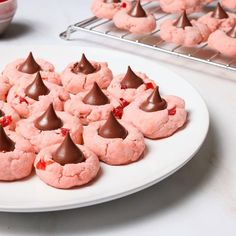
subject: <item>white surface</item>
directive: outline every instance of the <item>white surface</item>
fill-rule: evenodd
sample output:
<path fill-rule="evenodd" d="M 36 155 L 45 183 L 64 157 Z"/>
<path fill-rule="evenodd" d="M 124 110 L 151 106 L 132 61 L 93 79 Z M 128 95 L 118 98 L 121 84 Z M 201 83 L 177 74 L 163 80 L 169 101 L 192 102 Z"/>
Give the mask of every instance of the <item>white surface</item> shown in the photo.
<path fill-rule="evenodd" d="M 194 64 L 177 58 L 167 57 L 162 54 L 155 54 L 149 50 L 139 50 L 135 47 L 130 47 L 110 41 L 105 43 L 124 50 L 144 55 L 154 60 L 159 64 L 164 64 L 170 69 L 176 72 L 197 88 L 204 98 L 210 111 L 211 123 L 209 134 L 205 143 L 194 159 L 171 177 L 148 189 L 124 198 L 100 205 L 74 210 L 51 213 L 29 214 L 0 213 L 0 236 L 19 235 L 25 236 L 32 235 L 51 235 L 55 236 L 82 235 L 130 235 L 187 236 L 211 235 L 218 236 L 226 235 L 231 236 L 236 236 L 236 160 L 235 156 L 236 150 L 236 111 L 235 107 L 236 95 L 236 74 L 218 70 L 213 67 L 206 67 L 201 64 Z M 12 26 L 6 36 L 1 40 L 0 44 L 9 46 L 33 43 L 89 45 L 99 42 L 101 46 L 105 45 L 104 40 L 83 34 L 80 35 L 80 40 L 75 42 L 64 42 L 58 38 L 58 33 L 64 30 L 67 25 L 89 16 L 89 5 L 91 1 L 77 0 L 60 1 L 56 0 L 30 0 L 19 0 L 19 7 Z M 173 63 L 180 65 L 178 68 Z M 192 70 L 187 69 L 192 66 Z"/>
<path fill-rule="evenodd" d="M 39 211 L 47 211 L 64 209 L 68 209 L 96 204 L 118 198 L 138 191 L 154 184 L 167 177 L 181 167 L 192 158 L 203 142 L 206 136 L 209 125 L 209 115 L 205 103 L 195 90 L 185 81 L 165 68 L 142 57 L 133 56 L 129 54 L 111 50 L 94 48 L 61 46 L 33 46 L 5 48 L 0 49 L 1 53 L 6 56 L 0 60 L 0 67 L 3 68 L 6 63 L 14 60 L 20 57 L 25 57 L 30 50 L 39 57 L 45 58 L 54 64 L 58 72 L 62 71 L 68 63 L 77 60 L 79 55 L 86 51 L 87 57 L 97 61 L 105 61 L 109 62 L 109 66 L 115 75 L 122 73 L 126 70 L 128 64 L 136 71 L 145 64 L 145 71 L 150 78 L 154 78 L 156 82 L 160 87 L 162 94 L 172 94 L 182 97 L 186 102 L 186 108 L 189 114 L 188 119 L 188 123 L 185 128 L 179 131 L 174 135 L 168 138 L 157 141 L 145 140 L 147 147 L 144 158 L 137 162 L 132 164 L 118 167 L 102 164 L 100 175 L 94 183 L 86 187 L 69 190 L 61 190 L 52 188 L 44 184 L 35 176 L 25 181 L 21 181 L 10 183 L 6 183 L 0 182 L 0 211 L 32 212 Z M 191 138 L 193 141 L 185 145 Z M 158 78 L 155 77 L 158 71 Z"/>

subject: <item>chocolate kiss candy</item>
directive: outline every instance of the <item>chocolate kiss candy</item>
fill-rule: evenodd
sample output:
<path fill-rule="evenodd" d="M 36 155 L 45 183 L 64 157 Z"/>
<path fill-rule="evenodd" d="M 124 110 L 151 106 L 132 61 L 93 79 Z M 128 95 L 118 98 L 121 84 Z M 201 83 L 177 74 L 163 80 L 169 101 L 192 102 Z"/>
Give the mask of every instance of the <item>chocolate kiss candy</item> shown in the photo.
<path fill-rule="evenodd" d="M 39 100 L 39 96 L 42 95 L 47 95 L 50 91 L 45 85 L 43 81 L 39 72 L 38 72 L 34 80 L 30 85 L 26 87 L 25 92 L 27 96 L 35 100 Z"/>
<path fill-rule="evenodd" d="M 63 123 L 61 119 L 57 116 L 53 107 L 53 104 L 51 103 L 46 111 L 39 117 L 35 120 L 34 124 L 37 129 L 45 131 L 46 130 L 54 130 L 62 127 L 63 125 Z"/>
<path fill-rule="evenodd" d="M 73 164 L 84 162 L 85 160 L 85 158 L 82 152 L 81 151 L 73 141 L 70 136 L 69 132 L 68 132 L 63 142 L 62 143 L 55 152 L 52 159 L 56 162 L 62 165 L 75 163 Z"/>
<path fill-rule="evenodd" d="M 167 104 L 165 100 L 161 98 L 161 97 L 159 93 L 159 89 L 158 85 L 149 97 L 148 97 L 146 101 L 141 104 L 140 109 L 147 112 L 153 112 L 163 110 L 167 108 Z"/>
<path fill-rule="evenodd" d="M 0 117 L 4 116 L 5 114 L 0 108 Z"/>
<path fill-rule="evenodd" d="M 112 112 L 111 112 L 106 122 L 100 128 L 98 132 L 99 135 L 105 138 L 120 138 L 125 139 L 127 137 L 128 133 L 128 132 L 117 120 L 114 116 Z"/>
<path fill-rule="evenodd" d="M 236 25 L 226 34 L 229 36 L 233 38 L 236 38 Z"/>
<path fill-rule="evenodd" d="M 130 13 L 130 16 L 137 17 L 147 17 L 147 15 L 145 11 L 141 5 L 139 0 L 138 0 L 136 4 Z"/>
<path fill-rule="evenodd" d="M 72 72 L 78 74 L 79 72 L 83 73 L 87 75 L 88 74 L 94 73 L 96 70 L 97 69 L 93 67 L 93 66 L 88 60 L 85 56 L 85 55 L 83 52 L 80 62 L 74 64 L 74 67 L 72 68 Z"/>
<path fill-rule="evenodd" d="M 105 0 L 105 3 L 120 3 L 122 1 L 120 0 Z"/>
<path fill-rule="evenodd" d="M 224 19 L 229 17 L 228 15 L 222 7 L 220 3 L 217 3 L 217 6 L 213 12 L 211 16 L 218 19 Z"/>
<path fill-rule="evenodd" d="M 41 70 L 41 68 L 37 63 L 34 58 L 32 54 L 32 52 L 30 52 L 27 58 L 18 68 L 18 70 L 24 73 L 33 74 Z"/>
<path fill-rule="evenodd" d="M 85 104 L 96 105 L 102 105 L 109 104 L 110 101 L 109 100 L 107 96 L 105 95 L 96 82 L 95 82 L 91 90 L 87 93 L 83 99 L 83 101 Z"/>
<path fill-rule="evenodd" d="M 130 67 L 129 65 L 128 68 L 128 69 L 124 78 L 123 78 L 121 82 L 121 86 L 125 87 L 126 88 L 137 88 L 143 84 L 144 83 L 142 79 L 135 74 Z"/>
<path fill-rule="evenodd" d="M 0 126 L 0 151 L 3 152 L 9 152 L 14 150 L 15 148 L 15 143 L 8 137 L 3 128 L 1 124 Z"/>
<path fill-rule="evenodd" d="M 184 11 L 177 20 L 174 24 L 177 28 L 181 28 L 183 29 L 188 26 L 190 26 L 191 28 L 192 25 L 190 21 L 187 16 L 186 11 Z"/>

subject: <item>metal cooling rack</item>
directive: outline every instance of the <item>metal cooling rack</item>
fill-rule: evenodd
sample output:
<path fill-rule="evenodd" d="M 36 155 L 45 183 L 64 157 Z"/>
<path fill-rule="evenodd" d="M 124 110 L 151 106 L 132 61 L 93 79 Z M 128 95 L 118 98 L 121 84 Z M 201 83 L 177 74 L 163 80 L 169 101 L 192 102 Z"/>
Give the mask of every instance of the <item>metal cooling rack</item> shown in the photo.
<path fill-rule="evenodd" d="M 147 35 L 137 35 L 117 29 L 112 22 L 112 20 L 108 20 L 100 19 L 96 17 L 92 17 L 79 22 L 68 27 L 67 30 L 61 33 L 60 37 L 66 40 L 72 40 L 72 34 L 76 32 L 82 31 L 121 41 L 132 44 L 158 51 L 166 53 L 183 58 L 186 58 L 190 60 L 200 62 L 222 68 L 229 70 L 236 71 L 236 58 L 232 58 L 226 57 L 219 53 L 213 50 L 208 47 L 207 43 L 200 44 L 197 47 L 189 48 L 164 42 L 160 37 L 160 33 L 159 22 L 174 16 L 169 14 L 162 12 L 159 6 L 153 6 L 154 3 L 149 2 L 144 4 L 143 3 L 143 7 L 150 12 L 152 12 L 155 18 L 158 22 L 156 30 L 151 33 Z M 214 7 L 214 2 L 212 6 L 210 3 L 207 7 Z"/>

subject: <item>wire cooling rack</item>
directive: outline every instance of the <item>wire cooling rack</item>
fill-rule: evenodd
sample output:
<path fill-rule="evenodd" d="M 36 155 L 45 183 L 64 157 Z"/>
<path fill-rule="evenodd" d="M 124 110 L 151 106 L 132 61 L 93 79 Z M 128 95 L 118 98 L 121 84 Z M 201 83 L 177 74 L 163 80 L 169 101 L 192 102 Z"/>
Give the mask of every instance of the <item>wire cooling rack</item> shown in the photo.
<path fill-rule="evenodd" d="M 218 52 L 213 50 L 208 47 L 207 43 L 203 43 L 195 47 L 189 48 L 184 47 L 180 45 L 176 45 L 169 43 L 164 42 L 160 37 L 160 30 L 159 26 L 162 21 L 168 18 L 172 18 L 176 16 L 162 12 L 160 6 L 155 3 L 151 2 L 143 3 L 143 6 L 147 11 L 152 13 L 158 23 L 156 29 L 152 33 L 145 35 L 135 35 L 121 30 L 116 28 L 111 20 L 100 19 L 96 17 L 92 17 L 79 22 L 68 27 L 67 30 L 61 33 L 60 37 L 66 40 L 72 40 L 72 35 L 76 32 L 82 31 L 95 34 L 101 36 L 110 38 L 116 40 L 122 41 L 126 43 L 132 44 L 158 51 L 170 54 L 174 56 L 178 56 L 182 58 L 186 58 L 190 60 L 199 62 L 215 66 L 229 70 L 236 71 L 236 58 L 227 57 L 223 55 Z M 205 13 L 215 6 L 215 2 L 212 4 L 208 4 L 202 13 L 192 14 L 191 17 L 198 17 L 205 12 Z"/>

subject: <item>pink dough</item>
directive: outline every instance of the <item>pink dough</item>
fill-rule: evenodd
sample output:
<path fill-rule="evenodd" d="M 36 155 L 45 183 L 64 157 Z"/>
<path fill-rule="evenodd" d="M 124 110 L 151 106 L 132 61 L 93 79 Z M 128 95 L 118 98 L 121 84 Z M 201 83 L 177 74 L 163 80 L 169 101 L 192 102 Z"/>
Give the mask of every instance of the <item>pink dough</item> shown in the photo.
<path fill-rule="evenodd" d="M 108 87 L 113 77 L 111 70 L 108 68 L 108 64 L 105 62 L 98 62 L 90 61 L 91 64 L 96 68 L 101 68 L 94 73 L 93 73 L 86 75 L 82 73 L 80 73 L 76 74 L 71 71 L 75 63 L 70 63 L 61 74 L 61 78 L 63 86 L 67 91 L 73 94 L 77 94 L 79 92 L 86 90 L 91 89 L 95 81 L 99 86 L 100 88 L 104 88 L 104 89 Z"/>
<path fill-rule="evenodd" d="M 20 118 L 17 112 L 8 104 L 2 101 L 0 101 L 0 109 L 4 114 L 4 116 L 0 117 L 0 124 L 6 129 L 15 130 L 16 124 L 20 119 Z"/>
<path fill-rule="evenodd" d="M 8 152 L 0 152 L 0 180 L 7 181 L 11 181 L 24 178 L 28 176 L 29 176 L 32 171 L 33 165 L 35 158 L 34 150 L 32 146 L 29 141 L 25 140 L 22 136 L 18 135 L 14 132 L 10 131 L 6 131 L 6 132 L 9 136 L 15 143 L 15 150 Z"/>
<path fill-rule="evenodd" d="M 117 12 L 113 18 L 114 23 L 116 26 L 118 28 L 126 30 L 132 33 L 139 34 L 144 34 L 152 32 L 156 27 L 156 21 L 153 15 L 151 14 L 147 14 L 147 17 L 136 17 L 130 16 L 125 10 L 121 10 Z"/>
<path fill-rule="evenodd" d="M 220 30 L 217 30 L 211 34 L 208 40 L 208 45 L 212 48 L 216 50 L 225 55 L 232 57 L 236 57 L 236 38 L 233 38 L 229 36 L 224 32 Z"/>
<path fill-rule="evenodd" d="M 63 166 L 53 160 L 52 157 L 53 153 L 54 153 L 60 144 L 57 144 L 46 148 L 43 148 L 37 156 L 35 161 L 35 165 L 36 173 L 42 181 L 51 186 L 57 188 L 66 189 L 74 187 L 83 185 L 89 182 L 96 177 L 100 168 L 100 164 L 98 159 L 96 155 L 86 147 L 82 145 L 77 145 L 84 155 L 86 159 L 84 162 L 76 164 L 67 164 Z"/>
<path fill-rule="evenodd" d="M 11 88 L 11 85 L 10 85 L 7 77 L 5 76 L 0 75 L 0 85 L 1 83 L 0 90 L 0 100 L 5 101 L 6 99 L 6 97 L 10 88 Z"/>
<path fill-rule="evenodd" d="M 130 122 L 134 125 L 143 133 L 145 137 L 153 139 L 157 139 L 167 137 L 171 135 L 181 127 L 185 124 L 187 117 L 187 113 L 185 109 L 185 105 L 184 101 L 180 98 L 175 96 L 163 96 L 167 103 L 168 104 L 167 109 L 159 111 L 153 112 L 146 112 L 140 109 L 139 107 L 143 102 L 146 98 L 141 98 L 137 99 L 131 104 L 124 108 L 122 120 L 123 119 L 128 122 Z M 170 112 L 174 112 L 176 114 L 170 114 Z"/>
<path fill-rule="evenodd" d="M 236 1 L 234 0 L 221 0 L 221 2 L 222 6 L 223 6 L 231 10 L 236 10 Z"/>
<path fill-rule="evenodd" d="M 9 83 L 12 85 L 18 84 L 19 82 L 26 81 L 29 79 L 35 78 L 36 74 L 29 74 L 18 71 L 18 69 L 17 69 L 21 63 L 22 64 L 25 60 L 26 59 L 18 59 L 10 63 L 4 68 L 3 75 L 4 75 L 9 78 Z M 54 66 L 50 63 L 42 59 L 36 59 L 36 61 L 40 66 L 42 70 L 40 73 L 43 79 L 56 84 L 60 84 L 61 83 L 59 75 L 55 72 Z"/>
<path fill-rule="evenodd" d="M 41 112 L 46 110 L 49 105 L 49 104 L 53 102 L 54 108 L 55 110 L 59 111 L 63 111 L 64 109 L 64 102 L 69 99 L 69 93 L 61 86 L 45 81 L 44 82 L 44 83 L 50 91 L 49 95 L 41 96 L 39 97 L 39 101 L 33 99 L 25 95 L 25 88 L 34 80 L 30 79 L 29 81 L 25 81 L 12 87 L 9 91 L 7 98 L 7 102 L 16 110 L 21 117 L 26 118 L 36 112 Z"/>
<path fill-rule="evenodd" d="M 25 138 L 30 141 L 35 148 L 36 152 L 39 152 L 41 149 L 54 144 L 60 143 L 63 141 L 67 131 L 68 129 L 74 142 L 78 144 L 82 142 L 82 135 L 83 127 L 80 122 L 78 118 L 69 114 L 65 112 L 59 112 L 59 111 L 55 113 L 60 117 L 60 118 L 63 122 L 63 127 L 55 130 L 43 131 L 40 130 L 35 127 L 34 124 L 35 119 L 39 117 L 41 115 L 40 113 L 36 115 L 30 117 L 26 119 L 21 120 L 17 123 L 16 132 L 20 134 Z"/>
<path fill-rule="evenodd" d="M 112 19 L 115 14 L 121 9 L 123 9 L 128 12 L 132 9 L 132 3 L 128 1 L 123 1 L 120 3 L 107 3 L 103 0 L 93 0 L 91 8 L 91 10 L 95 16 L 96 16 L 99 18 Z"/>
<path fill-rule="evenodd" d="M 194 20 L 190 21 L 193 26 L 188 26 L 183 29 L 184 28 L 179 28 L 174 25 L 175 21 L 177 20 L 168 19 L 161 24 L 160 29 L 160 34 L 161 38 L 167 42 L 175 43 L 175 44 L 184 46 L 189 47 L 199 44 L 207 40 L 207 39 L 211 32 L 206 24 L 201 23 Z"/>
<path fill-rule="evenodd" d="M 73 115 L 78 117 L 82 123 L 82 124 L 87 125 L 88 123 L 97 121 L 107 119 L 109 115 L 112 110 L 120 105 L 120 104 L 117 99 L 116 99 L 106 91 L 104 89 L 104 94 L 109 98 L 110 102 L 109 104 L 102 105 L 96 106 L 98 105 L 94 105 L 86 104 L 82 101 L 87 92 L 82 92 L 76 95 L 72 96 L 70 100 L 68 100 L 65 104 L 65 111 Z"/>
<path fill-rule="evenodd" d="M 195 12 L 201 10 L 201 6 L 202 2 L 201 0 L 160 0 L 160 5 L 163 11 L 169 13 L 182 13 L 185 9 L 187 13 Z"/>
<path fill-rule="evenodd" d="M 108 164 L 113 165 L 119 165 L 128 164 L 136 161 L 140 158 L 144 151 L 145 147 L 144 138 L 141 132 L 138 131 L 132 124 L 119 120 L 120 123 L 125 127 L 128 132 L 128 136 L 124 140 L 120 138 L 109 139 L 101 137 L 98 133 L 99 128 L 103 125 L 105 121 L 95 122 L 90 124 L 84 128 L 83 138 L 84 140 L 84 144 L 96 154 L 98 155 L 99 159 Z"/>
<path fill-rule="evenodd" d="M 147 89 L 146 84 L 151 83 L 153 86 L 153 88 L 156 87 L 155 82 L 148 78 L 149 77 L 145 74 L 140 72 L 135 72 L 135 74 L 141 78 L 144 82 L 144 84 L 140 86 L 136 89 L 131 88 L 123 89 L 121 87 L 121 82 L 125 75 L 126 74 L 121 74 L 117 76 L 113 79 L 111 83 L 107 89 L 113 96 L 119 99 L 120 98 L 122 98 L 128 102 L 132 102 L 135 98 L 143 95 L 144 94 L 149 94 L 153 91 L 152 87 L 151 89 Z"/>
<path fill-rule="evenodd" d="M 231 13 L 226 12 L 229 16 L 229 18 L 221 19 L 217 19 L 213 17 L 211 17 L 212 13 L 213 12 L 210 12 L 205 15 L 204 15 L 198 19 L 198 23 L 199 22 L 206 24 L 211 31 L 212 32 L 213 32 L 218 29 L 220 29 L 227 32 L 228 31 L 235 25 L 236 21 L 236 15 Z"/>

